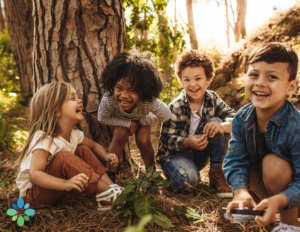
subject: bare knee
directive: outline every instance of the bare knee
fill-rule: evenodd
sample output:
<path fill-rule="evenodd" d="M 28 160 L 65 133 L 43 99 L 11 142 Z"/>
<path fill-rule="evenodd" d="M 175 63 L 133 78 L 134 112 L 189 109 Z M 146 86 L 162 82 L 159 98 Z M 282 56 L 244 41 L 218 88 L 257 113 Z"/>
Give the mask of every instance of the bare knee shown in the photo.
<path fill-rule="evenodd" d="M 150 136 L 146 136 L 148 135 L 144 136 L 136 137 L 136 143 L 139 149 L 139 150 L 143 150 L 151 148 L 151 143 Z"/>
<path fill-rule="evenodd" d="M 273 186 L 285 184 L 287 185 L 291 183 L 292 182 L 293 170 L 292 166 L 285 160 L 281 159 L 281 158 L 274 154 L 269 154 L 264 158 L 262 163 L 263 177 L 264 184 L 267 186 L 268 185 Z"/>
<path fill-rule="evenodd" d="M 124 127 L 114 127 L 114 129 L 113 140 L 119 144 L 125 144 L 127 142 L 129 135 L 128 129 Z"/>

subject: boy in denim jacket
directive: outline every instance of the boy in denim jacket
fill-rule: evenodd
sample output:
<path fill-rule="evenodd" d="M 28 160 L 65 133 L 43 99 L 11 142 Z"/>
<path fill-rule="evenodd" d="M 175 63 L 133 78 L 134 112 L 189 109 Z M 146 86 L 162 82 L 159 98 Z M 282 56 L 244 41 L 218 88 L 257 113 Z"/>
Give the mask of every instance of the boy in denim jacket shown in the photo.
<path fill-rule="evenodd" d="M 210 184 L 215 190 L 218 197 L 232 197 L 232 193 L 231 189 L 227 184 L 221 166 L 227 152 L 231 122 L 234 118 L 235 112 L 219 98 L 215 92 L 206 90 L 206 87 L 211 83 L 214 73 L 213 63 L 211 58 L 206 53 L 193 50 L 189 50 L 182 53 L 178 58 L 175 65 L 177 76 L 184 90 L 169 106 L 171 113 L 171 119 L 163 123 L 160 140 L 159 149 L 155 159 L 161 166 L 168 179 L 172 180 L 171 184 L 171 188 L 180 192 L 186 189 L 189 184 L 196 188 L 200 181 L 199 170 L 204 168 L 210 159 L 211 168 L 209 174 L 210 180 Z"/>
<path fill-rule="evenodd" d="M 281 216 L 281 224 L 272 231 L 300 231 L 298 219 L 298 208 L 300 204 L 300 113 L 290 102 L 286 100 L 288 96 L 294 93 L 298 85 L 296 78 L 298 63 L 297 55 L 292 49 L 279 43 L 268 43 L 258 47 L 250 53 L 245 90 L 248 97 L 252 102 L 241 108 L 237 113 L 233 121 L 229 153 L 226 155 L 223 169 L 226 177 L 227 183 L 231 185 L 234 197 L 227 207 L 227 213 L 230 219 L 234 220 L 230 212 L 231 208 L 242 208 L 246 207 L 265 211 L 264 216 L 256 216 L 255 221 L 260 226 L 265 226 L 273 221 L 278 210 Z"/>

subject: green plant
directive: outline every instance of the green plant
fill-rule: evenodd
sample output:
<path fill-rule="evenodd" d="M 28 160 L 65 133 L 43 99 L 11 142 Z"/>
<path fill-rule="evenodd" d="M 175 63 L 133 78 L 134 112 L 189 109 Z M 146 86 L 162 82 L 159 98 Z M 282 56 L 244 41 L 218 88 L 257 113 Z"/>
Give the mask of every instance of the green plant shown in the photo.
<path fill-rule="evenodd" d="M 25 118 L 21 118 L 21 117 L 8 120 L 6 120 L 3 116 L 3 112 L 4 108 L 0 108 L 0 147 L 7 150 L 12 153 L 16 155 L 12 150 L 13 149 L 21 146 L 24 145 L 28 136 L 28 132 L 27 132 L 23 130 L 18 126 L 10 123 L 18 120 L 26 120 Z"/>
<path fill-rule="evenodd" d="M 203 219 L 203 215 L 202 211 L 198 211 L 189 207 L 183 206 L 173 206 L 174 210 L 179 213 L 182 214 L 184 214 L 188 220 L 194 223 L 198 223 L 201 224 L 205 221 Z"/>
<path fill-rule="evenodd" d="M 160 187 L 166 188 L 170 185 L 171 181 L 169 180 L 165 180 L 160 176 L 161 172 L 155 171 L 153 167 L 148 168 L 146 177 L 142 176 L 134 179 L 123 181 L 128 183 L 124 190 L 118 197 L 113 204 L 113 208 L 124 202 L 124 205 L 118 210 L 114 216 L 118 216 L 121 215 L 125 217 L 134 213 L 140 218 L 141 218 L 149 214 L 153 216 L 149 223 L 153 226 L 155 222 L 159 226 L 166 228 L 174 227 L 174 226 L 169 218 L 163 214 L 163 209 L 155 204 L 155 200 L 153 196 L 148 197 L 150 198 L 145 198 L 145 196 L 149 191 L 153 194 L 157 194 L 157 188 Z"/>
<path fill-rule="evenodd" d="M 152 220 L 152 215 L 148 214 L 150 215 L 147 215 L 143 216 L 137 226 L 132 226 L 127 228 L 124 232 L 143 232 L 146 225 L 148 223 Z"/>
<path fill-rule="evenodd" d="M 7 188 L 12 184 L 15 183 L 15 179 L 17 178 L 18 173 L 11 171 L 9 172 L 4 172 L 0 173 L 0 187 Z"/>

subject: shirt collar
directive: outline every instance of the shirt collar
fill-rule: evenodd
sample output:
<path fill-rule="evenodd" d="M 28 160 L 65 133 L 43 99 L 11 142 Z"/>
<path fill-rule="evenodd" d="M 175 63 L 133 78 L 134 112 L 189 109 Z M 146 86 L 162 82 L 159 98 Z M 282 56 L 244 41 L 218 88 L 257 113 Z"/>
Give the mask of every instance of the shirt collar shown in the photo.
<path fill-rule="evenodd" d="M 274 115 L 269 121 L 275 122 L 274 123 L 279 127 L 281 126 L 285 119 L 286 115 L 288 112 L 287 107 L 288 109 L 288 102 L 286 99 L 284 103 L 281 107 Z M 245 121 L 245 122 L 255 122 L 256 113 L 255 108 L 252 103 L 250 103 L 251 105 L 249 108 L 249 110 L 245 110 L 241 115 L 241 119 Z M 251 124 L 253 123 L 249 123 Z"/>

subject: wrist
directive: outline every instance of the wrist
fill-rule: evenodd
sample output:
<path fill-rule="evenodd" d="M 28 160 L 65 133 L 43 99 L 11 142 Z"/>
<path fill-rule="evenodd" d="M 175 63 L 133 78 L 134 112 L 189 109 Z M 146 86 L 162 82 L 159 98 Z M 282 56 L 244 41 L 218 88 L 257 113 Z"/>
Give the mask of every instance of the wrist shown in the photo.
<path fill-rule="evenodd" d="M 242 196 L 245 197 L 246 195 L 246 197 L 250 196 L 251 198 L 251 196 L 247 188 L 239 188 L 235 190 L 234 191 L 233 193 L 234 197 Z"/>
<path fill-rule="evenodd" d="M 272 204 L 275 204 L 279 210 L 280 209 L 284 208 L 289 205 L 287 204 L 289 203 L 287 197 L 285 195 L 281 194 L 276 194 L 278 195 L 275 195 L 269 198 L 269 201 L 272 201 Z"/>
<path fill-rule="evenodd" d="M 190 146 L 189 145 L 189 141 L 190 139 L 189 138 L 185 138 L 182 142 L 182 146 L 185 150 L 185 148 L 189 148 Z"/>

